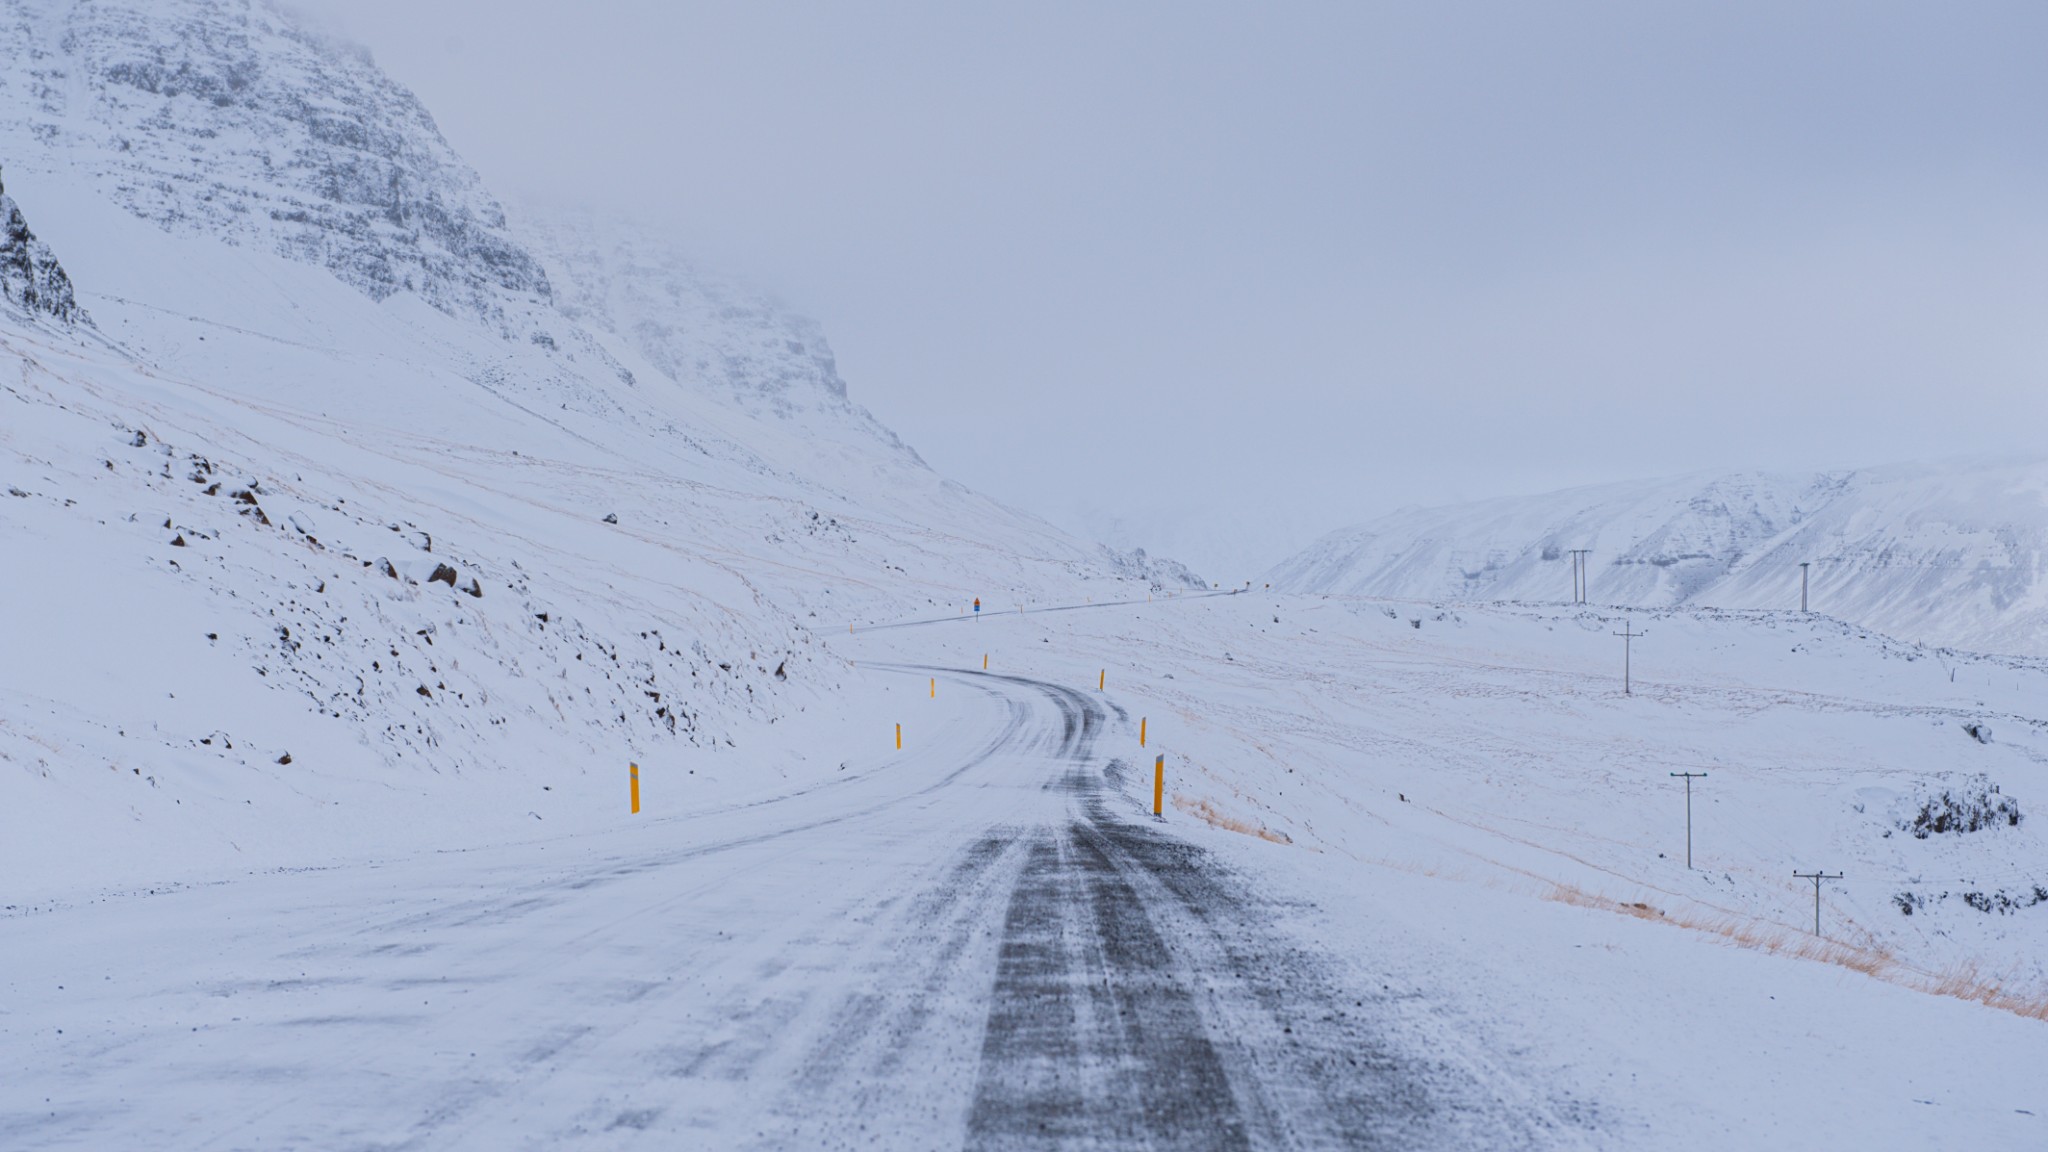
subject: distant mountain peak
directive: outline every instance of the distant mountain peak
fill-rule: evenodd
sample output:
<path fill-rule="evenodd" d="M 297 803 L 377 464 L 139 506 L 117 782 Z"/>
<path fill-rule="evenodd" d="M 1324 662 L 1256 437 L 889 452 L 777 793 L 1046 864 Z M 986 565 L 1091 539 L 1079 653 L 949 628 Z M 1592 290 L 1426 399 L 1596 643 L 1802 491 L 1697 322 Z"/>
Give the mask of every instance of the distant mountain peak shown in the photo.
<path fill-rule="evenodd" d="M 5 192 L 4 179 L 0 179 L 0 298 L 34 315 L 48 316 L 66 324 L 81 322 L 90 323 L 90 318 L 77 306 L 70 278 L 48 246 L 33 234 L 15 200 Z"/>
<path fill-rule="evenodd" d="M 1570 597 L 1575 584 L 1569 552 L 1585 548 L 1591 602 L 1612 607 L 1798 608 L 1803 564 L 1807 565 L 1813 609 L 1903 638 L 2010 653 L 2048 652 L 2048 460 L 2012 458 L 1790 474 L 1746 471 L 1614 484 L 1395 513 L 1330 534 L 1274 568 L 1265 579 L 1287 591 L 1411 599 L 1556 601 Z"/>
<path fill-rule="evenodd" d="M 564 316 L 590 329 L 610 334 L 657 374 L 673 383 L 709 391 L 757 416 L 841 427 L 872 439 L 922 466 L 914 451 L 851 399 L 821 324 L 740 279 L 705 268 L 657 230 L 580 210 L 543 207 L 519 212 L 518 235 L 541 260 L 555 289 L 555 306 Z"/>
<path fill-rule="evenodd" d="M 417 97 L 376 68 L 366 51 L 335 42 L 257 0 L 102 0 L 81 4 L 43 0 L 0 0 L 0 142 L 60 153 L 68 166 L 88 174 L 111 201 L 173 233 L 205 235 L 321 266 L 376 300 L 409 290 L 443 313 L 498 318 L 517 301 L 546 302 L 552 291 L 539 263 L 510 237 L 503 210 L 446 141 Z"/>

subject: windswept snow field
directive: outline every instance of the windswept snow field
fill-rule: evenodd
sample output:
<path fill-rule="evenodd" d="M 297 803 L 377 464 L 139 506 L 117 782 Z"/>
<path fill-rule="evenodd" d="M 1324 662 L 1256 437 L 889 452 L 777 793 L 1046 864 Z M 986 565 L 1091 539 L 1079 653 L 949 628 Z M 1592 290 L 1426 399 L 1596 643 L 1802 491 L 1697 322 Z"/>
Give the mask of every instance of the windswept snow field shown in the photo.
<path fill-rule="evenodd" d="M 1766 491 L 1758 514 L 1647 496 L 1644 608 L 1320 594 L 1445 570 L 1442 541 L 1340 538 L 1292 570 L 1317 590 L 1214 589 L 1175 561 L 1096 546 L 942 478 L 853 399 L 819 326 L 620 222 L 508 216 L 408 94 L 367 57 L 245 0 L 0 0 L 0 1013 L 0 1149 L 1012 1148 L 2044 1148 L 2048 1131 L 2048 853 L 2041 840 L 2048 660 L 1938 648 L 1941 630 L 2036 653 L 2027 468 L 1924 489 L 2005 493 L 1995 525 L 1959 496 L 1915 522 L 1916 474 L 1824 513 Z M 1883 560 L 1889 516 L 1919 524 L 1914 563 L 1986 557 L 1957 616 L 1924 610 L 1911 574 L 1859 602 L 1915 629 L 1907 641 L 1829 615 L 1698 607 L 1743 555 L 1793 555 L 1826 531 Z M 1451 591 L 1504 596 L 1553 571 L 1518 511 L 1500 581 Z M 1164 812 L 1151 813 L 1153 756 L 1165 757 Z M 1638 632 L 1625 692 L 1619 630 Z M 1822 587 L 1849 606 L 1847 564 Z"/>
<path fill-rule="evenodd" d="M 1622 696 L 1606 628 L 1591 614 L 1529 606 L 1454 609 L 1244 593 L 879 627 L 833 641 L 861 695 L 859 713 L 805 728 L 812 755 L 835 748 L 845 766 L 746 803 L 703 803 L 672 770 L 649 773 L 642 816 L 626 816 L 618 778 L 570 777 L 572 803 L 611 813 L 576 831 L 188 879 L 9 915 L 9 1036 L 23 1057 L 5 1104 L 10 1141 L 28 1146 L 417 1147 L 956 1147 L 2031 1147 L 2041 1135 L 2040 910 L 1973 906 L 1970 894 L 2018 894 L 2042 855 L 2032 822 L 1913 837 L 1916 798 L 1981 774 L 2030 812 L 2041 727 L 2023 711 L 2042 668 L 1903 648 L 1826 620 L 1682 613 L 1648 619 L 1636 696 Z M 1696 800 L 1697 871 L 1684 869 L 1682 793 L 1666 771 L 1706 769 Z M 1823 888 L 1824 944 L 1810 937 L 1810 887 L 1789 873 L 1818 866 L 1848 874 Z M 1149 755 L 1168 762 L 1167 819 L 1150 819 Z"/>

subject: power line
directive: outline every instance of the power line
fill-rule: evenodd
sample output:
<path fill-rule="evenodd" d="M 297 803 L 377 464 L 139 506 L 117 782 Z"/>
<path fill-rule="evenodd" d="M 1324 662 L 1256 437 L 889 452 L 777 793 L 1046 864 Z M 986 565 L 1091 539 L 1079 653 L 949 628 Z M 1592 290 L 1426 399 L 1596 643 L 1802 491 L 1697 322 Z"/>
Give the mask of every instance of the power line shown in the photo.
<path fill-rule="evenodd" d="M 1829 874 L 1819 870 L 1814 873 L 1802 873 L 1795 871 L 1795 877 L 1813 880 L 1814 887 L 1815 914 L 1814 925 L 1814 932 L 1817 937 L 1821 935 L 1820 917 L 1821 899 L 1820 887 L 1823 880 L 1830 879 L 1844 879 L 1841 873 Z"/>
<path fill-rule="evenodd" d="M 1691 780 L 1695 778 L 1706 778 L 1707 772 L 1669 772 L 1671 777 L 1681 777 L 1685 779 L 1686 821 L 1686 863 L 1689 870 L 1693 869 L 1692 852 Z"/>
<path fill-rule="evenodd" d="M 1626 616 L 1624 632 L 1612 633 L 1625 639 L 1625 695 L 1632 695 L 1632 641 L 1647 634 L 1634 631 Z"/>

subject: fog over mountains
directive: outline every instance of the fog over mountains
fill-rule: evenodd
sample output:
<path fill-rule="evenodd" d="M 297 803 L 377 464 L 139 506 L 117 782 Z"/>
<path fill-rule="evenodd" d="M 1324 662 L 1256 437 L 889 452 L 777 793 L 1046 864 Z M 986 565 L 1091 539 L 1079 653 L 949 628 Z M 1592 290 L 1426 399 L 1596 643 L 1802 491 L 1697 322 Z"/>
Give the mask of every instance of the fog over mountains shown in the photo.
<path fill-rule="evenodd" d="M 14 562 L 0 573 L 9 601 L 34 607 L 16 641 L 43 655 L 0 676 L 0 758 L 29 769 L 7 775 L 7 803 L 88 838 L 108 804 L 135 808 L 130 865 L 159 849 L 197 860 L 312 846 L 349 826 L 309 816 L 339 802 L 369 810 L 469 774 L 518 791 L 541 765 L 613 761 L 630 747 L 732 752 L 805 712 L 839 707 L 827 638 L 857 621 L 1055 600 L 1131 598 L 1198 580 L 1179 566 L 1100 548 L 943 479 L 851 399 L 819 326 L 740 284 L 703 272 L 656 237 L 571 216 L 514 219 L 438 133 L 430 114 L 362 51 L 303 30 L 277 9 L 243 0 L 0 2 L 0 354 L 10 415 L 0 427 L 0 519 Z M 140 795 L 127 777 L 77 764 L 155 764 Z M 525 800 L 479 820 L 527 820 Z"/>
<path fill-rule="evenodd" d="M 2004 460 L 1897 466 L 1799 474 L 1744 472 L 1611 484 L 1437 508 L 1405 510 L 1331 534 L 1272 569 L 1265 579 L 1288 591 L 1433 599 L 1560 601 L 1572 596 L 1570 549 L 1589 549 L 1589 599 L 1600 606 L 1798 609 L 1802 562 L 1810 564 L 1810 608 L 1872 629 L 1924 643 L 2023 654 L 2048 651 L 2048 460 Z"/>

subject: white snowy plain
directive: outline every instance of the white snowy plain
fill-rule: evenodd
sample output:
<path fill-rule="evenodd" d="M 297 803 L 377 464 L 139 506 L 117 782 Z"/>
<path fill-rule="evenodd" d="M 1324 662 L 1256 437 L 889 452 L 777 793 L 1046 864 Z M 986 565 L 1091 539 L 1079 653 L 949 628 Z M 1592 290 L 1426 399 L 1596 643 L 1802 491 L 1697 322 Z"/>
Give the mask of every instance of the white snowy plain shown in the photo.
<path fill-rule="evenodd" d="M 1099 549 L 939 478 L 846 397 L 814 328 L 750 303 L 604 315 L 621 294 L 722 301 L 627 239 L 582 252 L 572 228 L 547 247 L 570 311 L 385 229 L 323 233 L 338 254 L 443 277 L 442 312 L 406 290 L 373 299 L 319 265 L 280 257 L 268 178 L 307 145 L 293 90 L 241 106 L 110 82 L 107 62 L 168 50 L 371 68 L 270 29 L 272 12 L 181 0 L 179 27 L 262 33 L 162 35 L 148 6 L 36 3 L 17 49 L 56 85 L 1 74 L 7 188 L 73 276 L 93 329 L 0 317 L 0 1148 L 1030 1147 L 1013 1103 L 1052 1081 L 1088 1123 L 1037 1142 L 1082 1147 L 1173 1145 L 1132 1085 L 1163 1072 L 1160 1050 L 1113 1044 L 1118 1019 L 1170 1002 L 1228 1079 L 1215 1145 L 1331 1147 L 1336 1124 L 1273 1070 L 1344 1069 L 1353 1040 L 1424 1076 L 1388 1107 L 1382 1147 L 2031 1149 L 2048 1146 L 2048 901 L 2040 820 L 2048 665 L 1900 642 L 1821 615 L 1285 595 L 1173 596 Z M 1074 980 L 1104 985 L 1092 1043 L 1068 1061 L 1012 1061 L 1017 957 L 1065 939 Z M 1143 870 L 1117 857 L 1108 927 L 1146 926 L 1159 963 L 1145 972 L 1078 953 L 1102 937 L 1033 870 L 1112 824 L 1158 857 Z M 394 85 L 364 77 L 355 109 L 419 145 L 411 188 L 465 209 L 516 256 L 478 182 Z M 1943 796 L 2021 818 L 1916 838 L 1911 821 Z M 1179 860 L 1257 909 L 1204 907 L 1173 887 Z M 1318 957 L 1317 983 L 1262 982 L 1275 956 Z M 1165 819 L 1150 821 L 1149 763 L 1166 755 Z M 1694 866 L 1686 868 L 1683 771 L 1694 771 Z M 1643 631 L 1624 693 L 1618 628 Z M 1823 938 L 1813 933 L 1812 869 L 1844 874 L 1820 887 Z M 2018 635 L 1972 602 L 1974 635 Z M 1015 915 L 1034 891 L 1052 908 L 1046 925 Z M 627 811 L 630 764 L 639 764 L 644 810 Z"/>
<path fill-rule="evenodd" d="M 99 290 L 81 298 L 149 362 L 35 328 L 9 328 L 3 558 L 9 660 L 0 664 L 1 810 L 0 1125 L 9 1146 L 54 1147 L 957 1146 L 965 1141 L 1012 871 L 948 894 L 955 860 L 989 829 L 1044 818 L 1045 755 L 1013 748 L 936 792 L 1008 723 L 971 685 L 980 667 L 1090 690 L 1101 672 L 1121 719 L 1101 741 L 1142 818 L 1145 756 L 1169 756 L 1168 834 L 1197 842 L 1289 909 L 1274 930 L 1343 963 L 1351 987 L 1382 988 L 1385 1027 L 1538 1116 L 1545 1144 L 1605 1147 L 2039 1147 L 2045 1134 L 2042 942 L 2048 907 L 2024 902 L 2048 871 L 2034 820 L 2042 760 L 2042 664 L 1903 645 L 1820 616 L 1692 610 L 1636 614 L 1635 694 L 1621 693 L 1618 610 L 1267 595 L 1173 599 L 1088 565 L 1085 546 L 873 453 L 690 399 L 693 455 L 623 425 L 604 395 L 541 417 L 515 395 L 455 382 L 435 366 L 464 331 L 400 298 L 374 306 L 312 273 L 138 231 L 102 218 L 106 244 L 174 248 L 138 269 L 214 264 L 209 284 L 253 283 L 170 310 Z M 1982 774 L 2029 815 L 2017 825 L 1915 840 L 1898 822 L 1917 796 Z M 272 283 L 313 301 L 326 337 L 286 345 L 257 332 Z M 916 1007 L 921 1023 L 832 1058 L 852 1080 L 817 1071 L 849 1014 L 894 1019 Z M 1843 871 L 1822 893 L 1831 951 L 1810 941 L 1811 889 L 1792 872 Z M 1696 770 L 1696 871 L 1683 868 L 1682 770 Z M 443 561 L 484 582 L 482 598 L 429 579 Z M 951 667 L 940 689 L 869 663 Z M 625 812 L 627 761 L 641 762 L 646 811 Z M 667 702 L 687 701 L 692 724 L 663 723 Z"/>
<path fill-rule="evenodd" d="M 1987 660 L 1942 666 L 1825 620 L 1678 613 L 1647 621 L 1634 696 L 1621 694 L 1615 641 L 1587 612 L 1526 606 L 1445 608 L 1249 594 L 943 620 L 840 637 L 849 707 L 781 735 L 835 766 L 823 784 L 770 787 L 753 803 L 706 803 L 666 765 L 644 771 L 645 811 L 629 816 L 620 772 L 567 776 L 567 802 L 595 813 L 581 829 L 446 850 L 385 848 L 263 871 L 163 871 L 158 887 L 73 896 L 1 919 L 10 1059 L 0 1114 L 18 1147 L 305 1147 L 954 1147 L 963 1144 L 1006 898 L 1004 874 L 963 875 L 958 856 L 986 832 L 1048 818 L 1047 753 L 1026 744 L 981 757 L 1011 723 L 980 670 L 1071 685 L 1119 710 L 1099 753 L 1140 769 L 1161 752 L 1169 765 L 1167 827 L 1287 899 L 1278 932 L 1342 959 L 1355 983 L 1383 988 L 1403 1039 L 1474 1075 L 1541 1123 L 1542 1147 L 2029 1148 L 2041 1144 L 2048 1029 L 2040 1019 L 1934 992 L 1932 977 L 1975 962 L 2038 1005 L 2039 912 L 1982 913 L 1951 899 L 1905 917 L 1889 898 L 1914 882 L 1991 881 L 2042 858 L 2031 823 L 1920 842 L 1872 814 L 1872 800 L 1946 768 L 2016 780 L 2037 769 L 2039 668 Z M 1811 887 L 1789 873 L 1816 865 L 1850 874 L 1823 889 L 1824 930 L 1847 950 L 1806 953 Z M 1695 798 L 1696 871 L 1685 871 L 1679 767 L 1708 770 Z M 1124 817 L 1144 819 L 1148 774 L 1124 770 Z M 431 808 L 381 842 L 433 840 Z M 2001 727 L 1987 746 L 1957 728 L 1988 716 Z M 848 1020 L 909 1016 L 915 1028 L 857 1029 Z M 879 667 L 896 661 L 959 669 L 926 676 Z M 37 837 L 38 852 L 72 859 L 76 845 Z"/>

